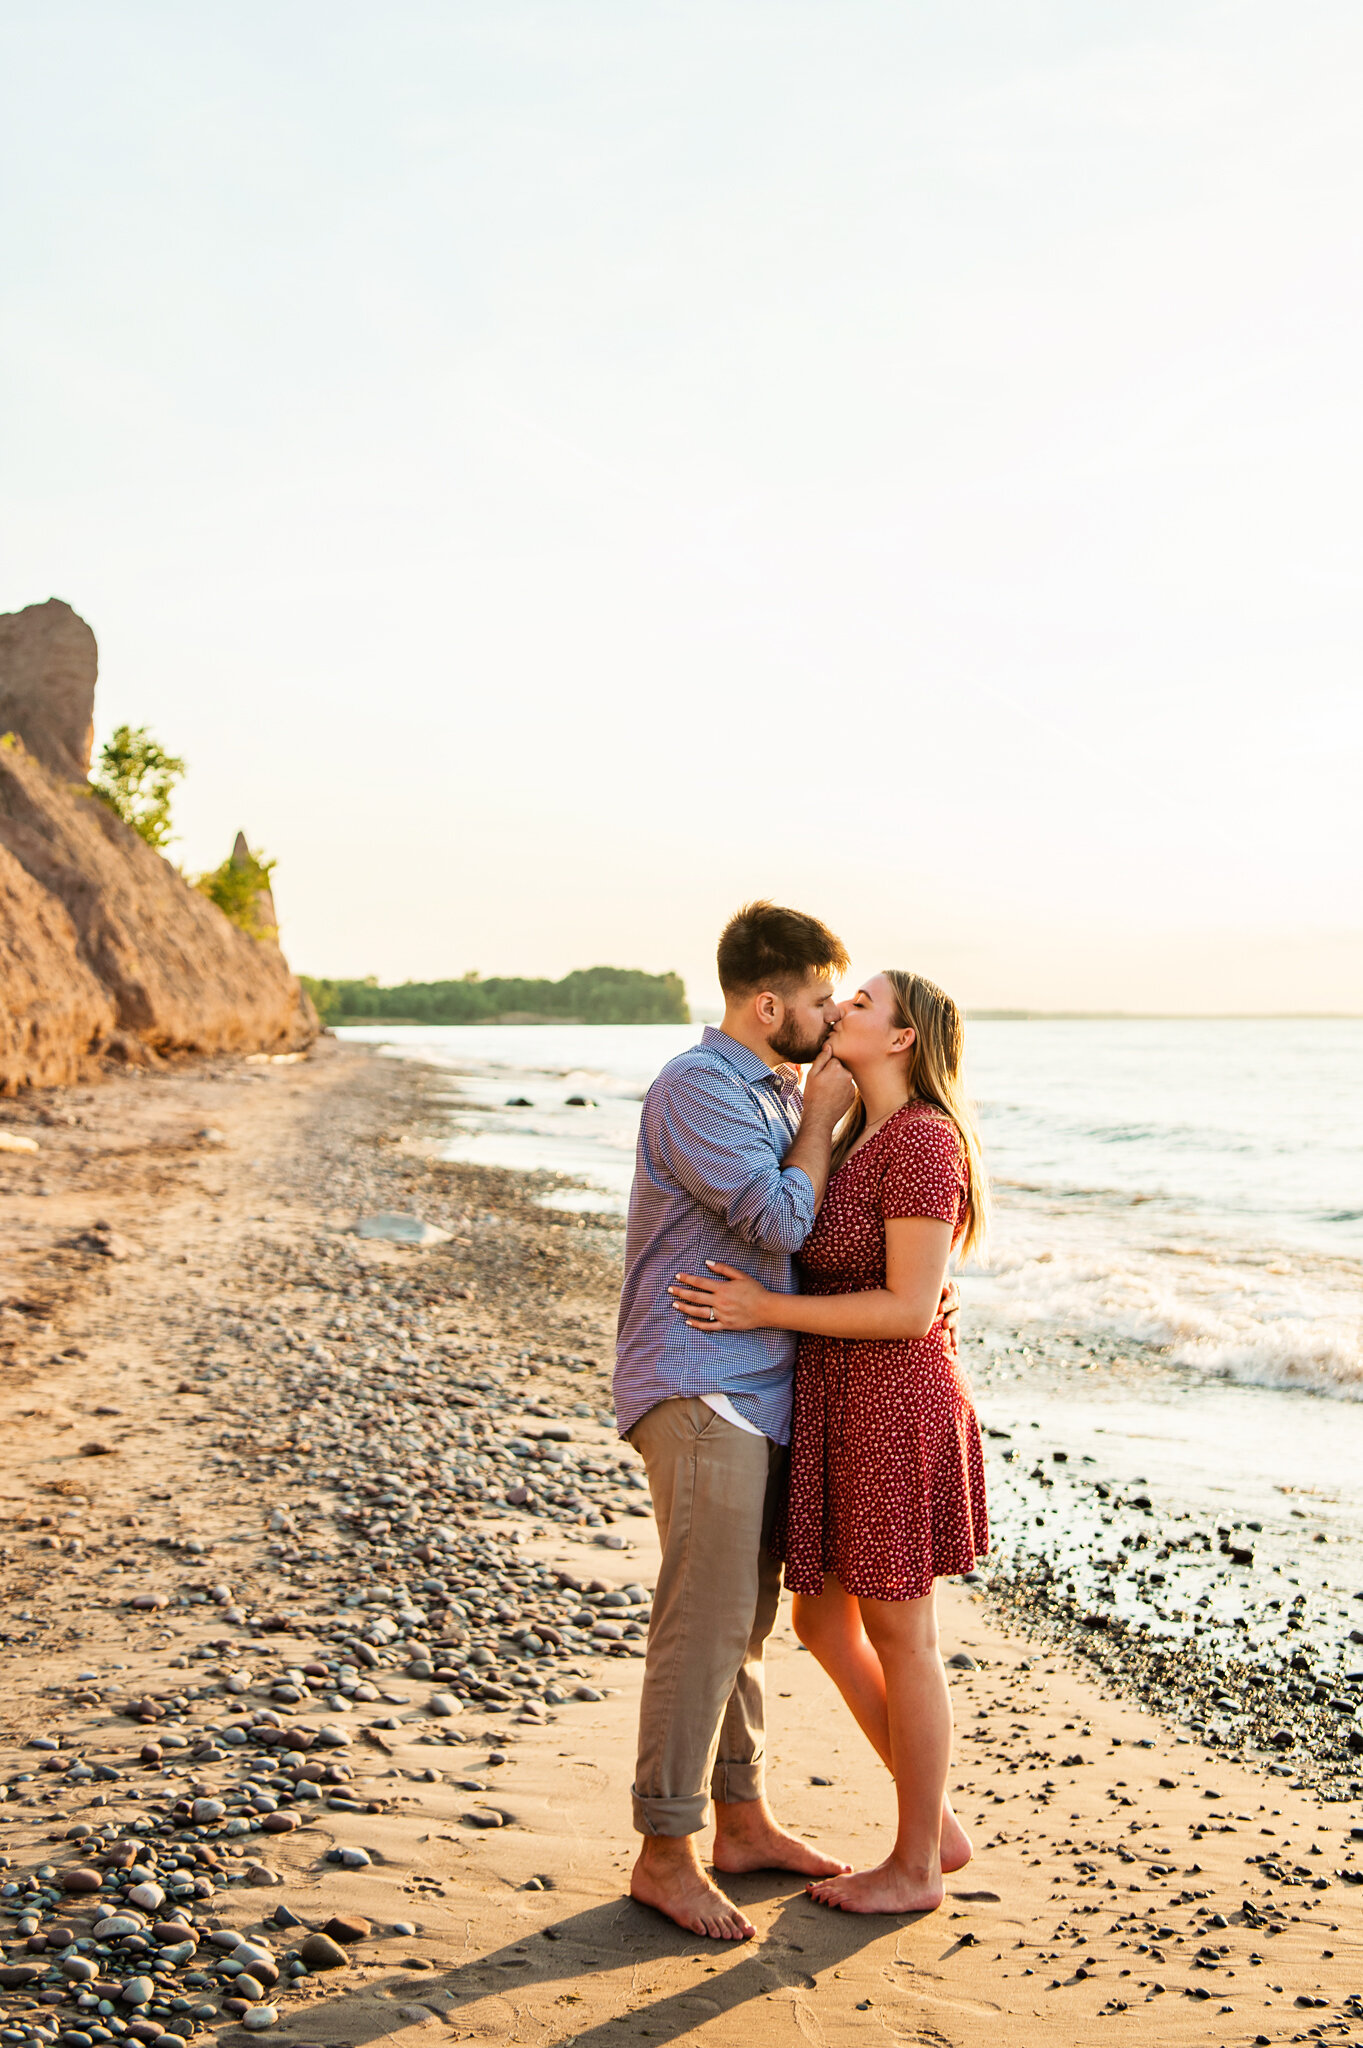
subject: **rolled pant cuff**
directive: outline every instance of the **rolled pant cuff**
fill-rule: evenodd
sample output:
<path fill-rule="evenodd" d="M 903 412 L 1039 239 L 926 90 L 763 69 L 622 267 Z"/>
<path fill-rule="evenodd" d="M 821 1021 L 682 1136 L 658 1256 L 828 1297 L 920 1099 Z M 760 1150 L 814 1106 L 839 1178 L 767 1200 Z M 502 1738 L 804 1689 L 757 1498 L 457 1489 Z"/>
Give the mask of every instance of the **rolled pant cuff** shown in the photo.
<path fill-rule="evenodd" d="M 711 1794 L 714 1800 L 724 1803 L 740 1803 L 756 1801 L 764 1795 L 764 1763 L 758 1761 L 751 1763 L 716 1763 L 711 1777 Z"/>
<path fill-rule="evenodd" d="M 646 1836 L 682 1837 L 701 1831 L 705 1826 L 709 1801 L 705 1794 L 674 1798 L 641 1797 L 636 1790 L 632 1794 L 635 1831 Z"/>

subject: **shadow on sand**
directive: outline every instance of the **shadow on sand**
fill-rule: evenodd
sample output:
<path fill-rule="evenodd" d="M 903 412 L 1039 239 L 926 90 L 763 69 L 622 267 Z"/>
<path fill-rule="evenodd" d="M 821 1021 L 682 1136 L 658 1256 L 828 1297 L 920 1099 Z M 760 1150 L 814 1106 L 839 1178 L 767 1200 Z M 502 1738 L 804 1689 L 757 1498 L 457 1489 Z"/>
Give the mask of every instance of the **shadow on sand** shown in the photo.
<path fill-rule="evenodd" d="M 780 1872 L 725 1880 L 731 1896 L 748 1909 L 779 1900 L 779 1909 L 767 1929 L 745 1944 L 721 1944 L 686 1933 L 623 1895 L 532 1931 L 505 1946 L 451 1969 L 391 1973 L 287 2015 L 288 2039 L 364 2044 L 412 2023 L 400 2013 L 403 2005 L 427 2005 L 448 2024 L 467 2014 L 477 2034 L 503 2032 L 475 2009 L 485 2001 L 513 2000 L 519 2009 L 533 1988 L 560 1986 L 559 1997 L 538 2001 L 537 2020 L 553 2041 L 561 2038 L 591 2048 L 612 2048 L 627 2034 L 645 2034 L 662 2045 L 771 1995 L 812 1990 L 816 1979 L 803 1960 L 808 1948 L 824 1973 L 852 1959 L 897 1924 L 883 1917 L 842 1915 L 815 1906 Z M 584 2027 L 575 2017 L 585 1979 L 611 1975 L 628 1965 L 631 1976 L 603 1996 L 616 2007 L 611 2016 Z M 638 1980 L 655 1968 L 684 1961 L 693 1965 L 683 1986 L 653 1995 Z"/>

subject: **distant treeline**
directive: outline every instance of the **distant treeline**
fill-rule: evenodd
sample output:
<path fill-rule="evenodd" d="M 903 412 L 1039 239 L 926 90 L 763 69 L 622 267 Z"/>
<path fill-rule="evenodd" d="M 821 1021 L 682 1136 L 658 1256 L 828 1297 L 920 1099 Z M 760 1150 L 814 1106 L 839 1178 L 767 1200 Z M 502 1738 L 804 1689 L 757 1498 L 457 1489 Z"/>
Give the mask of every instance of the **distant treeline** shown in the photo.
<path fill-rule="evenodd" d="M 650 975 L 637 970 L 593 966 L 557 980 L 465 976 L 457 980 L 379 987 L 376 978 L 337 980 L 299 976 L 324 1024 L 369 1021 L 463 1024 L 507 1022 L 614 1024 L 687 1023 L 689 1015 L 684 984 L 677 974 Z"/>

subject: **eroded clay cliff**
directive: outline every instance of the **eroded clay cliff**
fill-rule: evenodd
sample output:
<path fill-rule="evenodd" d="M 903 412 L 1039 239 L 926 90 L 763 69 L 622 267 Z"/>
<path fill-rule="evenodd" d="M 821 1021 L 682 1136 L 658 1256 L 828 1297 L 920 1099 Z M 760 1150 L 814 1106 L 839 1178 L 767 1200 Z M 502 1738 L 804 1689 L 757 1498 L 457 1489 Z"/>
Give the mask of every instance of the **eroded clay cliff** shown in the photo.
<path fill-rule="evenodd" d="M 70 927 L 77 961 L 112 1004 L 112 1026 L 125 1056 L 138 1047 L 153 1055 L 299 1049 L 316 1036 L 316 1016 L 277 946 L 248 938 L 91 792 L 52 776 L 19 745 L 0 746 L 0 846 L 53 908 L 46 928 L 54 934 Z M 0 918 L 13 925 L 0 929 L 0 963 L 33 948 L 32 899 L 0 900 Z M 34 988 L 25 1009 L 6 986 L 3 1000 L 21 1037 L 45 996 L 35 957 Z M 26 1075 L 0 1070 L 0 1086 L 23 1085 Z"/>
<path fill-rule="evenodd" d="M 0 617 L 0 1092 L 73 1080 L 103 1054 L 147 1062 L 169 1055 L 299 1050 L 316 1037 L 317 1018 L 277 945 L 247 937 L 89 790 L 88 782 L 96 655 L 94 636 L 68 605 L 54 600 Z"/>
<path fill-rule="evenodd" d="M 110 1042 L 117 1025 L 113 999 L 81 958 L 73 923 L 59 900 L 39 885 L 4 847 L 0 845 L 0 1087 L 9 1092 L 21 1087 L 53 1086 L 78 1080 L 95 1054 Z"/>

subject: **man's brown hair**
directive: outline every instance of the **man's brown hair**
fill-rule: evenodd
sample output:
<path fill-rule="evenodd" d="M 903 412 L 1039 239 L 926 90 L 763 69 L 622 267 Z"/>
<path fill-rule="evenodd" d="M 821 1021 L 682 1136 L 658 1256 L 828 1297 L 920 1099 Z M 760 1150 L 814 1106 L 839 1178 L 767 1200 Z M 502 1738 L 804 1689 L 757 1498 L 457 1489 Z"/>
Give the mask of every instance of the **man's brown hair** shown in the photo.
<path fill-rule="evenodd" d="M 742 906 L 729 921 L 721 935 L 717 951 L 718 980 L 725 995 L 741 995 L 769 989 L 785 997 L 812 975 L 827 975 L 830 979 L 846 972 L 850 961 L 842 943 L 819 919 L 760 899 Z"/>

